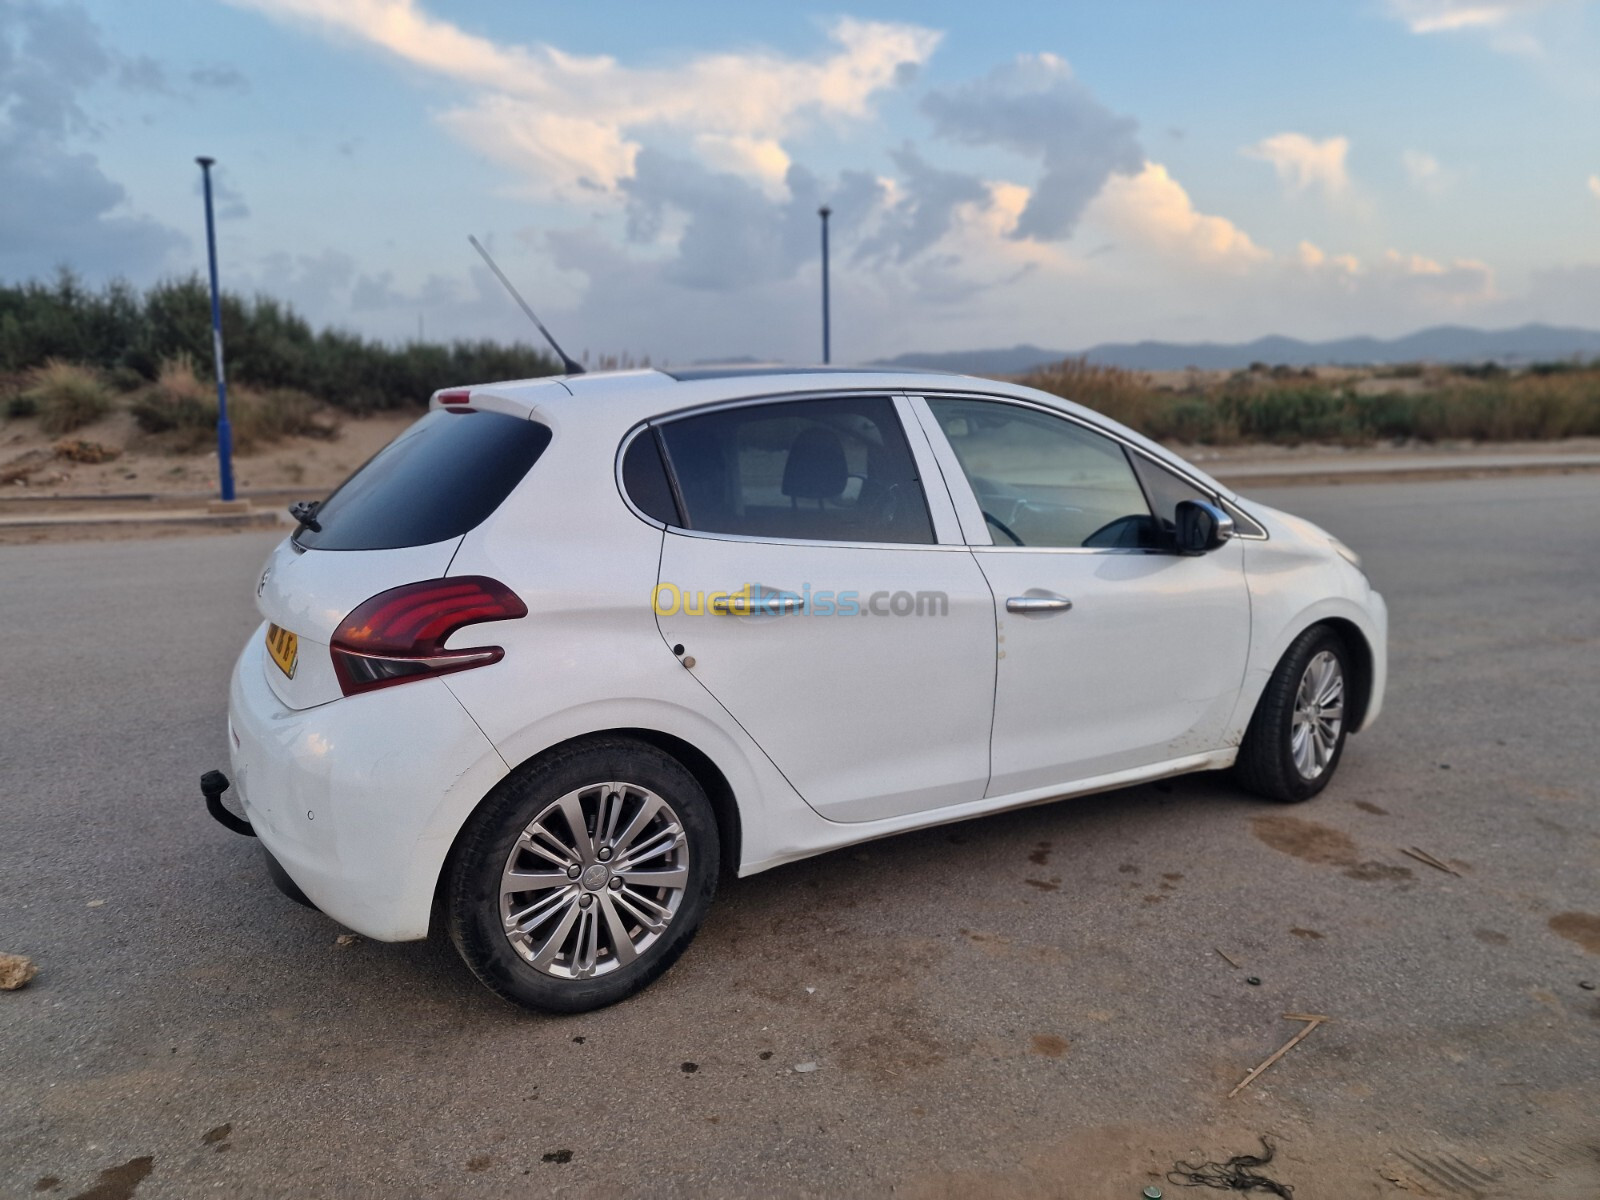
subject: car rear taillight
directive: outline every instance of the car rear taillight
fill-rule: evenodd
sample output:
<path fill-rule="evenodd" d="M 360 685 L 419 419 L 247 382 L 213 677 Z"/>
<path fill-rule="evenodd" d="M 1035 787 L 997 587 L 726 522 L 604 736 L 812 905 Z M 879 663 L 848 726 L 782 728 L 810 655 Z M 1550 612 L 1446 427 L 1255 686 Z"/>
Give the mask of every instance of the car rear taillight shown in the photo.
<path fill-rule="evenodd" d="M 411 583 L 377 594 L 360 605 L 341 622 L 329 643 L 332 660 L 343 694 L 347 696 L 421 678 L 455 672 L 499 661 L 505 653 L 501 646 L 487 646 L 448 650 L 442 648 L 452 633 L 466 625 L 524 617 L 528 610 L 522 601 L 504 585 L 488 577 L 466 576 Z"/>
<path fill-rule="evenodd" d="M 449 389 L 436 393 L 436 397 L 441 406 L 449 410 L 458 412 L 471 411 L 470 389 Z"/>

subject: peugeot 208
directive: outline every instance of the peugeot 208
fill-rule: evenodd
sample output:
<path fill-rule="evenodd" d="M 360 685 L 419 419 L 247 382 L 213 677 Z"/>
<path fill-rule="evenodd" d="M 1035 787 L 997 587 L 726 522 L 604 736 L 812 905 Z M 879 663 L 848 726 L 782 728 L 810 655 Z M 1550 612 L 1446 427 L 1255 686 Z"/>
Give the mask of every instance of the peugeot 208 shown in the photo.
<path fill-rule="evenodd" d="M 1153 442 L 1073 403 L 1011 384 L 935 374 L 742 368 L 579 375 L 454 389 L 319 505 L 297 505 L 298 529 L 271 553 L 256 587 L 262 624 L 245 645 L 231 680 L 231 776 L 242 820 L 220 805 L 227 777 L 207 776 L 212 809 L 259 838 L 279 885 L 374 940 L 418 939 L 442 926 L 474 973 L 500 996 L 532 1008 L 573 1012 L 612 1003 L 649 984 L 685 950 L 725 874 L 747 875 L 865 839 L 1188 772 L 1231 769 L 1240 785 L 1272 801 L 1305 801 L 1329 784 L 1350 735 L 1373 723 L 1385 692 L 1387 610 L 1351 551 L 1315 525 L 1242 498 Z"/>

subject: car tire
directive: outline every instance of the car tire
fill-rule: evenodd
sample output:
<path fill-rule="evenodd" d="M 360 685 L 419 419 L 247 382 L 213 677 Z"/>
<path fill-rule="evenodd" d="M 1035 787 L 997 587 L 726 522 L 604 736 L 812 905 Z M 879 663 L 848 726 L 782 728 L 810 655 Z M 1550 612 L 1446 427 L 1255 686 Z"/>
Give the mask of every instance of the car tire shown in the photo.
<path fill-rule="evenodd" d="M 627 738 L 601 737 L 559 748 L 517 769 L 495 789 L 466 823 L 447 868 L 446 917 L 453 944 L 476 977 L 505 1000 L 533 1010 L 574 1014 L 607 1006 L 638 992 L 664 973 L 687 948 L 711 903 L 718 880 L 721 842 L 714 813 L 702 787 L 681 763 L 653 746 Z"/>
<path fill-rule="evenodd" d="M 1243 740 L 1233 773 L 1243 788 L 1278 803 L 1298 803 L 1312 798 L 1326 787 L 1338 766 L 1348 733 L 1350 656 L 1344 641 L 1327 626 L 1313 626 L 1301 634 L 1283 655 L 1261 696 Z"/>

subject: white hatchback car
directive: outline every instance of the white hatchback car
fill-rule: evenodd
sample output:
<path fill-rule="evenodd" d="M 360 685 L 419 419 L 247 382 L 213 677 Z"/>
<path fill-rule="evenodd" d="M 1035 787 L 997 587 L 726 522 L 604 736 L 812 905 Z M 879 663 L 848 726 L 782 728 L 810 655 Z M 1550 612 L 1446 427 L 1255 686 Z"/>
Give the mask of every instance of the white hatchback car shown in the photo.
<path fill-rule="evenodd" d="M 618 1001 L 657 978 L 686 949 L 724 873 L 746 875 L 869 838 L 1188 772 L 1232 767 L 1242 785 L 1275 801 L 1306 800 L 1328 784 L 1348 736 L 1375 720 L 1385 690 L 1387 610 L 1349 550 L 1312 524 L 1242 499 L 1158 445 L 1082 407 L 1012 384 L 927 373 L 709 367 L 546 378 L 439 392 L 425 415 L 319 505 L 296 505 L 299 528 L 272 553 L 255 588 L 264 622 L 242 652 L 231 681 L 232 774 L 203 780 L 208 805 L 229 827 L 258 835 L 280 886 L 352 929 L 377 940 L 419 939 L 443 926 L 476 976 L 505 999 L 534 1008 L 575 1012 Z M 233 785 L 246 819 L 220 804 Z"/>

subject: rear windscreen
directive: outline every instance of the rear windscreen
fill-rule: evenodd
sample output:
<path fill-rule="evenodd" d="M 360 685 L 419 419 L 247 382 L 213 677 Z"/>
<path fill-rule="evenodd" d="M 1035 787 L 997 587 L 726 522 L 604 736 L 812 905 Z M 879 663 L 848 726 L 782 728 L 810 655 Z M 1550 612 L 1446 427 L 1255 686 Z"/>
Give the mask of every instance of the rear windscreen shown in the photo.
<path fill-rule="evenodd" d="M 320 531 L 303 526 L 294 537 L 300 546 L 322 550 L 377 550 L 426 545 L 457 537 L 477 526 L 501 504 L 552 440 L 549 428 L 530 420 L 493 412 L 433 410 L 367 462 L 323 503 L 314 516 Z"/>

